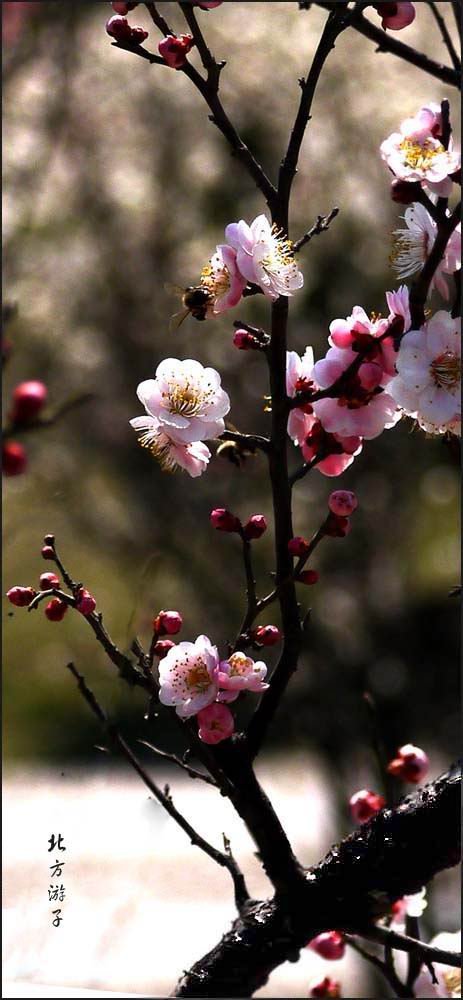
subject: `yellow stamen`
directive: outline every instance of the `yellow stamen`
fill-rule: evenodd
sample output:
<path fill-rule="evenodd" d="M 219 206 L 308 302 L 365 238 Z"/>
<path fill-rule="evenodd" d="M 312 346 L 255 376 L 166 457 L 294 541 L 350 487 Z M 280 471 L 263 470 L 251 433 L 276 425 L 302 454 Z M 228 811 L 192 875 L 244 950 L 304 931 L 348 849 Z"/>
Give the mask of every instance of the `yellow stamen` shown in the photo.
<path fill-rule="evenodd" d="M 410 139 L 404 139 L 399 146 L 403 152 L 405 163 L 413 169 L 421 169 L 425 170 L 431 166 L 435 157 L 445 152 L 444 147 L 440 144 L 435 145 L 433 140 L 426 139 L 423 143 L 419 143 Z"/>
<path fill-rule="evenodd" d="M 452 388 L 459 383 L 461 376 L 461 358 L 449 351 L 447 351 L 433 360 L 431 367 L 431 371 L 435 384 L 441 388 Z"/>

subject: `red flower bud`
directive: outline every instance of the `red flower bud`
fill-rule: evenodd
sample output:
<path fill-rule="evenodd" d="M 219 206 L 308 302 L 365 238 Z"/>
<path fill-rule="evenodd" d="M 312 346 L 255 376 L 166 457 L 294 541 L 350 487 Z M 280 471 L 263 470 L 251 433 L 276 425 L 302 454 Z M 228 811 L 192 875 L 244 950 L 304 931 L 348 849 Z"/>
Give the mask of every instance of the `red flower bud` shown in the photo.
<path fill-rule="evenodd" d="M 327 518 L 323 526 L 323 530 L 325 534 L 331 537 L 344 537 L 351 531 L 351 526 L 349 518 L 330 513 Z"/>
<path fill-rule="evenodd" d="M 362 824 L 366 822 L 383 808 L 386 804 L 384 797 L 367 789 L 362 789 L 349 798 L 349 805 L 351 816 L 354 821 Z"/>
<path fill-rule="evenodd" d="M 244 538 L 248 540 L 258 539 L 264 534 L 267 529 L 267 521 L 264 515 L 258 514 L 254 514 L 247 521 L 243 528 Z"/>
<path fill-rule="evenodd" d="M 282 634 L 279 628 L 274 625 L 267 625 L 263 626 L 259 626 L 252 631 L 251 638 L 262 646 L 272 646 L 281 641 Z"/>
<path fill-rule="evenodd" d="M 153 621 L 153 630 L 159 635 L 174 635 L 178 633 L 182 627 L 183 621 L 182 617 L 178 611 L 161 611 Z"/>
<path fill-rule="evenodd" d="M 309 543 L 304 537 L 300 536 L 295 536 L 289 541 L 288 546 L 288 550 L 291 555 L 295 557 L 302 557 L 306 555 L 309 550 Z"/>
<path fill-rule="evenodd" d="M 344 956 L 345 950 L 345 941 L 343 935 L 339 932 L 334 930 L 321 933 L 309 942 L 309 947 L 322 957 L 328 960 L 339 960 Z"/>
<path fill-rule="evenodd" d="M 262 345 L 249 331 L 243 329 L 239 329 L 234 333 L 233 340 L 234 346 L 241 350 L 257 350 L 261 349 Z"/>
<path fill-rule="evenodd" d="M 123 2 L 123 0 L 113 0 L 112 7 L 116 14 L 122 15 L 126 15 L 130 11 L 135 8 L 139 4 L 136 2 Z"/>
<path fill-rule="evenodd" d="M 347 517 L 355 511 L 358 506 L 358 501 L 356 495 L 352 491 L 342 490 L 336 490 L 329 495 L 328 502 L 328 506 L 331 512 L 337 516 L 342 517 Z"/>
<path fill-rule="evenodd" d="M 313 987 L 309 995 L 312 998 L 334 998 L 334 1000 L 342 997 L 340 982 L 334 980 L 330 977 L 326 977 Z"/>
<path fill-rule="evenodd" d="M 125 17 L 118 15 L 114 15 L 106 22 L 106 32 L 118 42 L 126 42 L 130 40 L 132 29 Z"/>
<path fill-rule="evenodd" d="M 47 388 L 43 382 L 39 381 L 26 381 L 17 385 L 13 393 L 11 419 L 14 424 L 21 424 L 26 423 L 34 419 L 39 413 L 46 401 L 48 394 Z"/>
<path fill-rule="evenodd" d="M 55 573 L 51 572 L 47 572 L 40 575 L 40 590 L 47 590 L 52 588 L 56 588 L 60 586 L 60 579 Z"/>
<path fill-rule="evenodd" d="M 149 32 L 138 25 L 131 28 L 130 41 L 134 43 L 139 45 L 143 43 L 149 36 Z"/>
<path fill-rule="evenodd" d="M 45 606 L 45 616 L 51 621 L 61 621 L 68 609 L 68 605 L 57 597 L 55 597 Z"/>
<path fill-rule="evenodd" d="M 399 204 L 408 205 L 416 201 L 419 201 L 421 194 L 421 186 L 419 182 L 408 182 L 404 180 L 396 178 L 391 183 L 391 187 L 390 191 L 392 201 Z"/>
<path fill-rule="evenodd" d="M 87 589 L 82 589 L 77 596 L 75 608 L 85 616 L 91 615 L 96 607 L 96 601 L 92 594 Z"/>
<path fill-rule="evenodd" d="M 36 591 L 30 587 L 25 587 L 15 586 L 7 591 L 6 595 L 11 604 L 17 607 L 27 607 L 36 595 Z"/>
<path fill-rule="evenodd" d="M 46 534 L 44 538 L 44 544 L 48 546 L 53 546 L 55 542 L 55 536 L 52 534 Z"/>
<path fill-rule="evenodd" d="M 426 776 L 429 770 L 429 759 L 427 754 L 420 748 L 411 744 L 407 744 L 397 750 L 397 757 L 390 762 L 387 768 L 388 772 L 401 780 L 416 784 L 421 782 Z"/>
<path fill-rule="evenodd" d="M 167 35 L 158 45 L 158 51 L 168 65 L 172 68 L 178 69 L 185 64 L 186 56 L 194 44 L 193 39 L 191 35 L 179 35 L 181 36 Z"/>
<path fill-rule="evenodd" d="M 22 444 L 12 441 L 8 441 L 3 444 L 2 453 L 2 471 L 4 475 L 9 476 L 19 475 L 25 471 L 27 464 L 27 454 Z"/>
<path fill-rule="evenodd" d="M 50 545 L 46 545 L 42 548 L 41 553 L 42 557 L 47 560 L 55 560 L 55 553 L 54 548 Z"/>
<path fill-rule="evenodd" d="M 165 657 L 169 651 L 175 644 L 172 640 L 166 639 L 162 639 L 157 641 L 154 647 L 154 653 L 161 659 Z"/>
<path fill-rule="evenodd" d="M 300 573 L 297 578 L 297 581 L 302 583 L 306 585 L 313 585 L 317 583 L 319 579 L 319 575 L 317 571 L 313 570 L 305 570 Z"/>
<path fill-rule="evenodd" d="M 223 508 L 218 508 L 211 511 L 210 516 L 210 522 L 215 529 L 226 532 L 239 532 L 241 528 L 241 523 L 239 519 L 229 511 Z"/>

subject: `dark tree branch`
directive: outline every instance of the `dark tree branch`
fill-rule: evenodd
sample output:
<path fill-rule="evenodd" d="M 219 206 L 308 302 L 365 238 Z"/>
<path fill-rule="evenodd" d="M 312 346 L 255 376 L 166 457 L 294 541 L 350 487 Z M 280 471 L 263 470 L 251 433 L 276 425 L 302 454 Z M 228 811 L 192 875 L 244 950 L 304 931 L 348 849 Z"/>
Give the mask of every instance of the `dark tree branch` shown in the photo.
<path fill-rule="evenodd" d="M 70 399 L 66 401 L 61 405 L 47 417 L 38 418 L 28 422 L 23 422 L 19 423 L 11 422 L 2 430 L 2 436 L 4 440 L 22 433 L 29 433 L 32 431 L 38 431 L 46 429 L 54 425 L 63 417 L 75 409 L 86 403 L 90 402 L 96 397 L 91 393 L 86 393 Z"/>
<path fill-rule="evenodd" d="M 174 754 L 162 750 L 146 740 L 140 739 L 138 742 L 149 749 L 158 756 L 175 764 L 187 773 L 192 779 L 200 779 L 206 783 L 215 787 L 217 787 L 215 780 L 208 775 L 196 769 Z"/>
<path fill-rule="evenodd" d="M 298 951 L 319 932 L 334 928 L 365 937 L 371 931 L 375 933 L 373 921 L 387 912 L 394 900 L 418 890 L 439 872 L 459 862 L 460 767 L 456 766 L 431 784 L 403 800 L 398 808 L 384 810 L 332 850 L 322 862 L 307 873 L 304 885 L 284 899 L 273 899 L 251 905 L 243 918 L 236 921 L 217 946 L 185 973 L 173 995 L 188 997 L 249 997 L 265 984 L 271 971 L 287 959 L 297 960 Z"/>
<path fill-rule="evenodd" d="M 447 49 L 454 67 L 457 71 L 461 71 L 461 63 L 454 46 L 444 18 L 438 8 L 438 3 L 434 2 L 434 0 L 427 0 L 427 4 L 430 8 L 440 30 L 443 42 Z"/>
<path fill-rule="evenodd" d="M 418 277 L 412 284 L 410 290 L 410 309 L 412 321 L 412 329 L 419 329 L 425 321 L 425 304 L 431 283 L 439 264 L 444 256 L 448 241 L 456 228 L 460 219 L 461 204 L 459 204 L 452 213 L 437 224 L 437 235 L 431 251 Z"/>
<path fill-rule="evenodd" d="M 404 951 L 411 955 L 415 955 L 419 956 L 422 962 L 437 962 L 448 965 L 452 967 L 460 967 L 461 961 L 461 954 L 447 950 L 437 948 L 387 928 L 377 926 L 361 935 L 368 939 L 390 947 L 396 950 Z"/>
<path fill-rule="evenodd" d="M 363 948 L 352 935 L 346 935 L 346 939 L 351 948 L 365 960 L 379 970 L 394 991 L 395 995 L 399 998 L 409 998 L 414 996 L 413 991 L 400 980 L 395 971 L 392 956 L 388 960 L 384 960 Z"/>
<path fill-rule="evenodd" d="M 451 7 L 460 39 L 462 34 L 462 9 L 461 0 L 451 0 Z"/>

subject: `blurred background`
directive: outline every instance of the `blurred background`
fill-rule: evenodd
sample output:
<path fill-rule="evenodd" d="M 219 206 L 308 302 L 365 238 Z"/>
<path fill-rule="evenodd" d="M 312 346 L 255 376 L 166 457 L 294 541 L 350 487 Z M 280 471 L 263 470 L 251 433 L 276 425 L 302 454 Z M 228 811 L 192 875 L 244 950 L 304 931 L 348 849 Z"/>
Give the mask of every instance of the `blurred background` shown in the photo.
<path fill-rule="evenodd" d="M 193 285 L 229 221 L 257 216 L 266 206 L 212 123 L 187 78 L 113 48 L 104 28 L 111 6 L 102 2 L 3 3 L 4 107 L 3 209 L 4 299 L 18 306 L 6 332 L 12 348 L 4 374 L 4 421 L 16 383 L 39 378 L 48 385 L 50 411 L 78 394 L 94 397 L 43 432 L 23 436 L 30 462 L 26 474 L 7 479 L 4 490 L 4 591 L 14 584 L 37 586 L 40 573 L 51 568 L 39 558 L 43 535 L 53 531 L 64 564 L 95 595 L 113 640 L 127 650 L 135 633 L 148 644 L 151 620 L 160 608 L 178 608 L 184 617 L 183 640 L 205 632 L 222 647 L 237 632 L 243 609 L 243 571 L 236 537 L 214 533 L 207 518 L 211 507 L 226 506 L 245 519 L 252 511 L 272 516 L 263 457 L 252 458 L 240 470 L 218 457 L 200 480 L 166 475 L 137 442 L 128 420 L 142 411 L 135 390 L 164 357 L 195 358 L 218 369 L 232 400 L 231 420 L 243 431 L 265 433 L 269 422 L 261 400 L 268 390 L 263 359 L 232 348 L 233 319 L 268 325 L 268 306 L 257 296 L 211 324 L 188 318 L 176 333 L 168 333 L 168 319 L 180 306 L 164 284 Z M 194 851 L 126 772 L 95 747 L 103 738 L 63 665 L 72 658 L 127 737 L 150 739 L 165 749 L 183 751 L 166 708 L 147 724 L 145 698 L 119 681 L 82 617 L 70 614 L 58 625 L 4 602 L 4 708 L 5 796 L 10 807 L 6 841 L 8 944 L 6 975 L 12 979 L 155 993 L 168 992 L 180 971 L 210 946 L 232 917 L 229 887 L 220 870 Z M 390 757 L 406 741 L 425 747 L 435 776 L 456 756 L 458 743 L 457 602 L 447 595 L 459 580 L 458 470 L 454 447 L 403 422 L 368 445 L 341 479 L 330 481 L 315 471 L 295 488 L 295 532 L 308 536 L 322 521 L 333 484 L 357 491 L 360 506 L 348 539 L 327 539 L 314 560 L 321 582 L 300 600 L 313 608 L 306 650 L 270 733 L 260 772 L 305 863 L 312 864 L 351 827 L 345 802 L 360 786 L 382 791 L 363 692 L 375 698 L 378 728 Z M 459 117 L 458 93 L 348 32 L 337 41 L 318 88 L 294 187 L 290 235 L 295 239 L 336 204 L 340 217 L 303 252 L 304 289 L 291 303 L 291 347 L 301 353 L 308 343 L 322 357 L 331 319 L 349 315 L 355 305 L 384 314 L 386 290 L 397 286 L 388 261 L 392 233 L 404 212 L 389 199 L 389 173 L 379 157 L 379 143 L 424 103 L 449 97 L 454 127 Z M 298 78 L 306 72 L 326 15 L 315 7 L 300 12 L 296 2 L 245 3 L 229 2 L 198 15 L 216 56 L 228 60 L 222 76 L 223 103 L 242 136 L 274 179 L 299 97 Z M 160 774 L 206 833 L 233 832 L 255 892 L 268 892 L 246 833 L 214 793 L 162 768 Z M 83 942 L 77 955 L 71 929 L 49 930 L 45 845 L 55 822 L 64 824 L 73 849 L 75 890 L 66 910 Z M 455 873 L 437 878 L 424 919 L 426 933 L 455 929 L 459 915 Z M 261 996 L 306 996 L 316 957 L 304 955 L 301 963 L 278 970 Z M 416 22 L 399 37 L 440 60 L 447 57 L 427 4 L 419 3 Z M 366 969 L 349 960 L 343 978 L 345 996 L 385 996 Z M 272 530 L 254 548 L 260 592 L 270 587 Z M 145 47 L 156 52 L 158 39 L 143 4 L 129 18 L 151 31 Z M 158 4 L 178 31 L 185 30 L 177 3 Z M 437 4 L 453 32 L 451 3 Z M 62 964 L 50 963 L 60 933 Z M 159 953 L 153 969 L 153 919 Z M 201 891 L 200 920 L 191 918 Z M 280 623 L 274 608 L 264 622 Z M 270 668 L 278 651 L 266 650 Z"/>

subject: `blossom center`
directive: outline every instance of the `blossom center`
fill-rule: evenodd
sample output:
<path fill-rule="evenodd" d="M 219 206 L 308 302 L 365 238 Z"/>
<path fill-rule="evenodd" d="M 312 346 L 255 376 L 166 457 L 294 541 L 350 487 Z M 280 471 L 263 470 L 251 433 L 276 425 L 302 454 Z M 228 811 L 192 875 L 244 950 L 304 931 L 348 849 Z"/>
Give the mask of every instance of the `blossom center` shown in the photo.
<path fill-rule="evenodd" d="M 461 376 L 461 358 L 450 351 L 447 351 L 435 358 L 430 367 L 431 373 L 435 383 L 439 388 L 452 389 L 459 383 Z"/>
<path fill-rule="evenodd" d="M 187 417 L 191 417 L 197 414 L 201 409 L 208 395 L 197 386 L 193 385 L 187 380 L 182 386 L 177 383 L 169 386 L 168 393 L 163 393 L 164 398 L 168 399 L 168 409 L 172 413 Z"/>
<path fill-rule="evenodd" d="M 205 663 L 201 660 L 197 660 L 194 666 L 189 669 L 186 678 L 186 683 L 188 687 L 193 689 L 199 693 L 202 693 L 210 687 L 211 679 Z"/>
<path fill-rule="evenodd" d="M 401 142 L 400 147 L 403 153 L 405 163 L 413 169 L 426 169 L 430 167 L 435 157 L 446 151 L 441 144 L 435 145 L 435 140 L 426 139 L 421 143 L 406 138 Z"/>
<path fill-rule="evenodd" d="M 229 271 L 226 265 L 218 269 L 213 267 L 211 262 L 203 267 L 201 274 L 201 285 L 205 287 L 215 298 L 219 298 L 229 291 L 231 284 Z"/>
<path fill-rule="evenodd" d="M 450 997 L 460 997 L 461 989 L 461 971 L 457 969 L 452 969 L 451 971 L 444 973 L 443 978 Z"/>
<path fill-rule="evenodd" d="M 246 673 L 248 667 L 252 666 L 252 661 L 243 654 L 238 652 L 234 654 L 229 658 L 230 670 L 230 676 L 241 676 Z"/>

